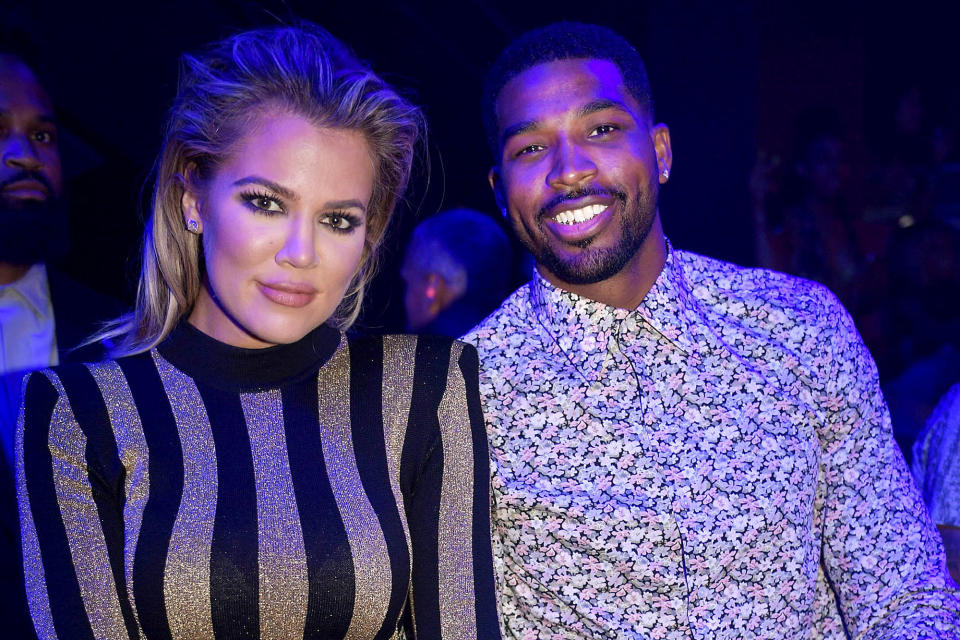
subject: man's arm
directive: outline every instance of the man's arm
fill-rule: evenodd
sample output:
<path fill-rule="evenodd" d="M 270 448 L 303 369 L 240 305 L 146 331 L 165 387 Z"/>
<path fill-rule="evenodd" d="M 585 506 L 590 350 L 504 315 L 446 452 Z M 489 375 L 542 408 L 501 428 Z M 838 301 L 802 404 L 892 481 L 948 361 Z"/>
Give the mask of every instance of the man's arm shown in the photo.
<path fill-rule="evenodd" d="M 833 325 L 820 334 L 822 382 L 817 400 L 825 420 L 820 433 L 823 450 L 824 491 L 822 556 L 825 569 L 837 591 L 844 620 L 853 637 L 876 639 L 960 639 L 960 594 L 950 582 L 945 570 L 943 546 L 892 435 L 889 413 L 881 395 L 876 368 L 853 325 L 852 319 L 831 295 L 823 315 Z"/>

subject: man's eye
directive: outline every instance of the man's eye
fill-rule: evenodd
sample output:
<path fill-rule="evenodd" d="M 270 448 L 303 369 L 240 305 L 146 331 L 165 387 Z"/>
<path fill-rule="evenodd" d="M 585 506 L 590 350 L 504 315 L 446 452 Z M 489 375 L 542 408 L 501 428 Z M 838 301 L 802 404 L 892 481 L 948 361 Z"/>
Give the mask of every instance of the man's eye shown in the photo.
<path fill-rule="evenodd" d="M 607 135 L 617 130 L 619 128 L 614 125 L 608 124 L 603 124 L 596 127 L 589 133 L 589 137 L 602 137 Z"/>
<path fill-rule="evenodd" d="M 54 138 L 52 133 L 48 131 L 37 131 L 32 136 L 34 141 L 43 144 L 48 144 L 53 142 Z"/>
<path fill-rule="evenodd" d="M 534 144 L 528 145 L 518 150 L 515 155 L 517 157 L 525 155 L 529 155 L 537 152 L 543 149 L 543 145 Z"/>

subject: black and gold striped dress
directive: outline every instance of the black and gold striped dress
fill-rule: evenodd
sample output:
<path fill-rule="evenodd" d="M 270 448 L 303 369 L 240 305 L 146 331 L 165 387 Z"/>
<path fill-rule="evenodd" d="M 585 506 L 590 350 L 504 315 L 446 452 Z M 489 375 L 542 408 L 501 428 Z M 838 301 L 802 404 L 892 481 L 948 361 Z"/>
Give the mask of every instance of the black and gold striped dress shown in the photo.
<path fill-rule="evenodd" d="M 17 477 L 28 599 L 39 638 L 278 638 L 394 638 L 413 627 L 417 638 L 499 638 L 490 546 L 488 456 L 477 388 L 477 355 L 472 347 L 448 339 L 405 336 L 349 338 L 324 325 L 294 344 L 255 350 L 227 347 L 183 323 L 156 350 L 92 365 L 70 365 L 35 373 L 27 380 L 17 444 Z"/>

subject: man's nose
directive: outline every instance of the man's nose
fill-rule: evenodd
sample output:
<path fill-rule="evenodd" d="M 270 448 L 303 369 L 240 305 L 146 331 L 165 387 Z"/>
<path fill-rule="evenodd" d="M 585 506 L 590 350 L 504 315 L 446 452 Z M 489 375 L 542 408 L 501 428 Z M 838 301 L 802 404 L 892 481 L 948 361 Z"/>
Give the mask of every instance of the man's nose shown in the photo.
<path fill-rule="evenodd" d="M 552 169 L 548 176 L 548 182 L 552 187 L 567 188 L 579 186 L 588 181 L 596 175 L 597 171 L 596 165 L 590 156 L 575 142 L 565 141 L 555 147 Z"/>
<path fill-rule="evenodd" d="M 10 136 L 4 141 L 3 148 L 3 161 L 4 165 L 10 168 L 22 170 L 38 171 L 43 167 L 43 163 L 33 146 L 25 135 L 21 134 L 15 134 Z"/>

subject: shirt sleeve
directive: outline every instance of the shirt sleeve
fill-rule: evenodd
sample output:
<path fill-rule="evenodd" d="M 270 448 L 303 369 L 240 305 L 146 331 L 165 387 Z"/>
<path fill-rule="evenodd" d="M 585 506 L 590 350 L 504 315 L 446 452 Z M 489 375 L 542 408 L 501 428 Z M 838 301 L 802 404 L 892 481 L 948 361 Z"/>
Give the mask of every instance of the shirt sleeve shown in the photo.
<path fill-rule="evenodd" d="M 823 318 L 830 318 L 834 324 L 819 336 L 820 344 L 827 345 L 821 353 L 822 395 L 818 400 L 825 419 L 820 435 L 823 449 L 822 471 L 824 483 L 822 562 L 826 573 L 837 594 L 843 619 L 851 637 L 875 640 L 939 639 L 960 638 L 960 594 L 946 573 L 944 552 L 938 533 L 925 508 L 893 436 L 888 410 L 881 394 L 875 364 L 861 340 L 849 315 L 831 294 Z"/>
<path fill-rule="evenodd" d="M 478 390 L 478 357 L 474 347 L 455 341 L 450 353 L 446 387 L 437 410 L 438 433 L 427 453 L 407 509 L 413 549 L 412 587 L 412 619 L 417 637 L 452 639 L 499 639 L 500 635 L 496 605 L 490 533 L 490 498 L 488 449 Z"/>
<path fill-rule="evenodd" d="M 85 380 L 96 387 L 85 367 L 74 365 L 62 372 L 45 371 L 31 374 L 24 384 L 24 400 L 17 429 L 17 485 L 27 597 L 38 638 L 118 638 L 138 637 L 124 586 L 122 563 L 122 490 L 116 490 L 119 465 L 114 444 L 112 465 L 107 442 L 114 443 L 100 394 L 83 386 Z M 72 378 L 80 383 L 68 394 L 63 385 Z"/>

